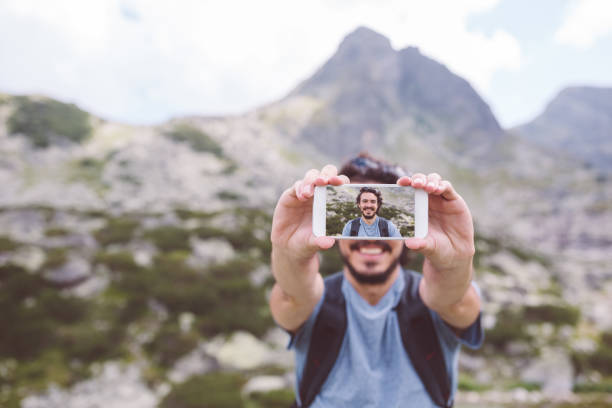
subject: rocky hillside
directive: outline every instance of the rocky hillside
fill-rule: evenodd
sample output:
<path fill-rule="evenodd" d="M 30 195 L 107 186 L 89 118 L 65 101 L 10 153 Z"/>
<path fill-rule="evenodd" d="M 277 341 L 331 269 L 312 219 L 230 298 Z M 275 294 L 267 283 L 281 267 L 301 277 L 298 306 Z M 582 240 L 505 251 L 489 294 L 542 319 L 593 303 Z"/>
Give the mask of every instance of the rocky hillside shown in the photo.
<path fill-rule="evenodd" d="M 610 392 L 612 381 L 612 259 L 612 184 L 600 173 L 519 134 L 502 130 L 487 106 L 466 81 L 413 48 L 394 51 L 385 37 L 361 27 L 345 38 L 332 58 L 284 99 L 240 116 L 179 118 L 157 126 L 128 126 L 99 119 L 73 105 L 38 96 L 0 95 L 0 314 L 0 406 L 14 408 L 111 406 L 136 408 L 209 406 L 250 408 L 288 406 L 292 398 L 292 356 L 284 348 L 287 335 L 275 328 L 266 306 L 266 294 L 272 283 L 269 266 L 269 231 L 273 207 L 282 190 L 307 170 L 366 149 L 399 163 L 412 171 L 438 171 L 453 182 L 472 208 L 477 230 L 475 268 L 484 299 L 484 319 L 488 340 L 482 351 L 462 354 L 459 406 L 520 406 L 564 397 L 570 406 L 585 406 L 585 401 L 611 401 L 605 396 L 579 397 L 586 392 Z M 338 271 L 340 260 L 334 249 L 323 254 L 322 272 Z M 599 141 L 588 139 L 594 152 Z M 410 265 L 419 268 L 419 258 Z"/>
<path fill-rule="evenodd" d="M 530 122 L 512 130 L 527 139 L 549 149 L 559 152 L 605 173 L 611 173 L 612 166 L 612 88 L 580 87 L 571 87 L 563 90 L 549 103 L 543 113 Z"/>

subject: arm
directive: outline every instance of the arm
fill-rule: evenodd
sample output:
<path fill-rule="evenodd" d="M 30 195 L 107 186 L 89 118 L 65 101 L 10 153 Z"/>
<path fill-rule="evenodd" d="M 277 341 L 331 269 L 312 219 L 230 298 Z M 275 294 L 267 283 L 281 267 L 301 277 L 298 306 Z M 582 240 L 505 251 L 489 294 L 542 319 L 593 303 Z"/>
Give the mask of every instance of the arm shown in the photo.
<path fill-rule="evenodd" d="M 323 293 L 324 286 L 322 277 L 319 273 L 319 260 L 317 254 L 320 249 L 330 248 L 336 242 L 330 237 L 315 237 L 312 233 L 312 201 L 315 187 L 329 184 L 340 185 L 348 182 L 347 176 L 338 176 L 336 167 L 328 165 L 320 171 L 313 169 L 306 173 L 304 179 L 298 181 L 281 195 L 274 212 L 271 236 L 272 248 L 272 272 L 276 282 L 272 290 L 269 301 L 272 314 L 277 323 L 288 331 L 295 331 L 307 320 Z"/>
<path fill-rule="evenodd" d="M 423 276 L 419 288 L 419 293 L 425 304 L 440 315 L 445 322 L 457 329 L 467 328 L 476 320 L 480 311 L 480 298 L 471 284 L 473 273 L 472 261 L 475 252 L 473 223 L 471 215 L 466 203 L 447 180 L 442 180 L 438 174 L 433 173 L 429 175 L 415 174 L 412 178 L 402 177 L 397 183 L 401 185 L 411 185 L 429 192 L 429 232 L 425 238 L 410 238 L 405 241 L 407 247 L 424 254 Z"/>

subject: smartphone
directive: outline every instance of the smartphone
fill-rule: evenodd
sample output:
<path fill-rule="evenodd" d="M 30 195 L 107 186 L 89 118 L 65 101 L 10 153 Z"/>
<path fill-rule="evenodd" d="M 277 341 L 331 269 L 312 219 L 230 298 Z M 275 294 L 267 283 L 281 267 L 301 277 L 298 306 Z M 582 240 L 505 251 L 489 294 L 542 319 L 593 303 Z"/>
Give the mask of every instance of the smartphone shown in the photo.
<path fill-rule="evenodd" d="M 412 237 L 424 238 L 427 234 L 428 228 L 428 195 L 425 191 L 395 184 L 347 184 L 340 186 L 321 186 L 315 188 L 313 204 L 313 235 L 318 236 L 329 236 L 340 239 L 363 239 L 374 240 L 401 239 Z"/>

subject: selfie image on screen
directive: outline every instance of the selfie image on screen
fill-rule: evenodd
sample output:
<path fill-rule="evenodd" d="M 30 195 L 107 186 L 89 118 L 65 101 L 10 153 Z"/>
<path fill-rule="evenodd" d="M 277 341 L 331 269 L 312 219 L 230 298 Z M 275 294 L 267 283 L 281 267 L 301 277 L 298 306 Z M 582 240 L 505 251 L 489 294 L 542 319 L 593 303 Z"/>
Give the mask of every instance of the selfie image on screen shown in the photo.
<path fill-rule="evenodd" d="M 399 238 L 414 237 L 414 227 L 415 221 L 414 214 L 415 202 L 413 189 L 409 187 L 385 187 L 349 185 L 341 186 L 328 186 L 326 204 L 326 235 L 347 238 L 353 237 L 368 238 Z"/>

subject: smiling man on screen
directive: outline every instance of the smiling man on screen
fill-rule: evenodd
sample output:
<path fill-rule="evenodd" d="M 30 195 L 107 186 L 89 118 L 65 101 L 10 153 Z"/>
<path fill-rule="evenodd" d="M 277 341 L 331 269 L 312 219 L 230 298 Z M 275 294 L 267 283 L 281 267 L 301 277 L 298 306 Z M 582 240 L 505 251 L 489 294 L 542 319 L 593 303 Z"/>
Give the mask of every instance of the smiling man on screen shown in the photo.
<path fill-rule="evenodd" d="M 272 228 L 272 271 L 276 280 L 270 296 L 270 308 L 277 323 L 291 334 L 290 346 L 296 353 L 296 408 L 381 407 L 387 408 L 412 407 L 452 407 L 457 383 L 457 362 L 461 344 L 477 349 L 484 339 L 480 321 L 480 296 L 476 285 L 472 282 L 474 246 L 472 218 L 468 207 L 449 182 L 436 174 L 406 176 L 402 169 L 363 155 L 350 161 L 338 172 L 334 166 L 327 165 L 320 171 L 313 169 L 282 194 L 275 209 Z M 338 240 L 338 246 L 344 265 L 343 270 L 324 279 L 320 274 L 318 251 L 331 248 L 335 241 L 333 237 L 315 237 L 312 232 L 312 200 L 315 186 L 346 184 L 350 182 L 369 183 L 393 183 L 425 190 L 429 195 L 429 232 L 425 238 L 409 238 L 402 240 Z M 399 263 L 404 251 L 415 251 L 424 254 L 423 275 L 404 269 Z"/>
<path fill-rule="evenodd" d="M 382 195 L 379 190 L 369 187 L 362 187 L 356 198 L 356 204 L 362 215 L 358 218 L 352 220 L 347 223 L 343 229 L 342 236 L 377 237 L 394 237 L 401 238 L 401 235 L 396 226 L 390 221 L 378 215 L 383 203 Z"/>

